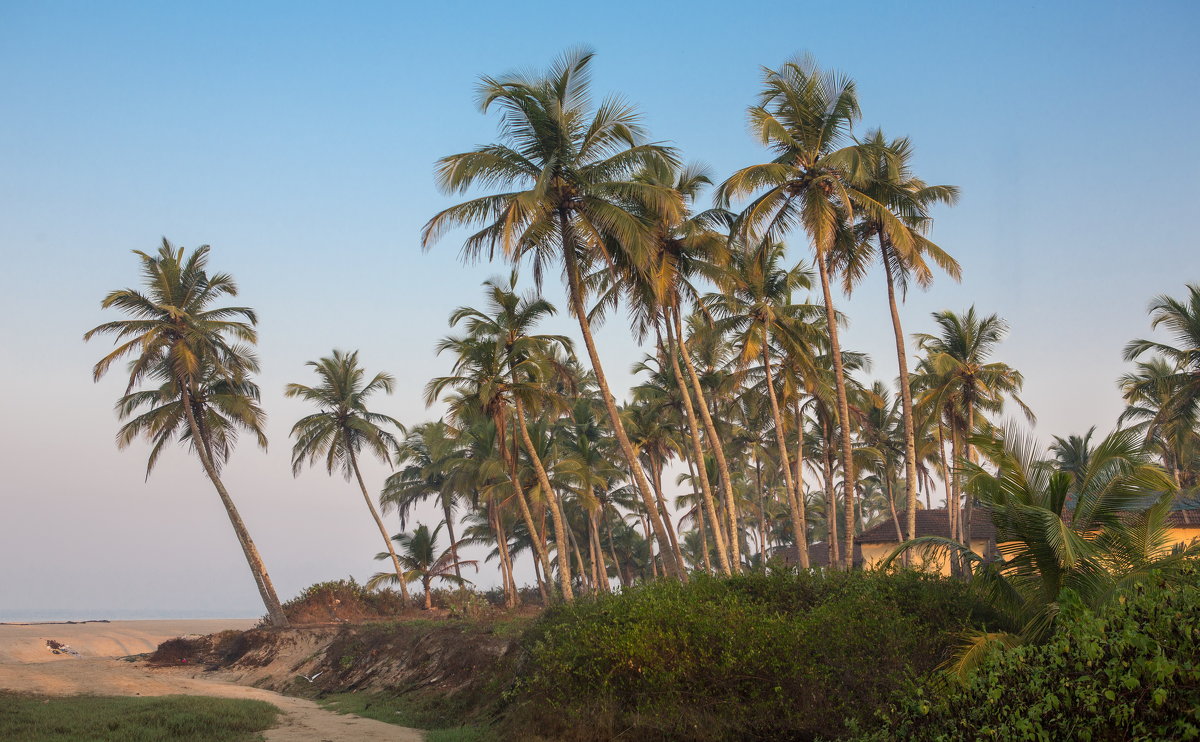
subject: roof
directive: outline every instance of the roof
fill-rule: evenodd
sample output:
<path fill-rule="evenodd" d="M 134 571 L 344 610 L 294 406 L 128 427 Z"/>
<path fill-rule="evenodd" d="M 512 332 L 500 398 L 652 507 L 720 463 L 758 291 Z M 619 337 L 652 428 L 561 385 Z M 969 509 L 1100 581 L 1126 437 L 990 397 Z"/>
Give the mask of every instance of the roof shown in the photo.
<path fill-rule="evenodd" d="M 808 545 L 810 567 L 821 567 L 830 566 L 830 544 L 823 542 L 819 542 Z M 798 551 L 795 545 L 790 545 L 777 550 L 773 556 L 781 559 L 787 564 L 791 565 L 798 564 Z M 855 544 L 853 564 L 857 567 L 862 565 L 863 559 L 861 548 Z"/>
<path fill-rule="evenodd" d="M 930 536 L 951 537 L 949 525 L 948 511 L 944 508 L 916 510 L 916 537 Z M 863 532 L 856 537 L 856 543 L 897 543 L 897 530 L 892 518 L 885 521 Z M 981 507 L 975 507 L 972 512 L 971 527 L 971 539 L 995 539 L 996 531 L 987 510 Z M 900 517 L 902 531 L 906 531 L 907 520 L 903 513 Z M 905 532 L 905 541 L 913 537 Z"/>

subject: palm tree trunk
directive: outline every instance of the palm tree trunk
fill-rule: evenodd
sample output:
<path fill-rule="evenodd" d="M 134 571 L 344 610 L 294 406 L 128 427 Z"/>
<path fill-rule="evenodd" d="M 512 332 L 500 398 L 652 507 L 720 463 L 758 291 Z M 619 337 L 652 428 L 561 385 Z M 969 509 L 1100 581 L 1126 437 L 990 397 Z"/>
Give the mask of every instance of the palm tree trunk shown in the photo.
<path fill-rule="evenodd" d="M 539 484 L 547 501 L 555 529 L 555 543 L 561 557 L 566 536 L 555 492 L 550 485 L 545 470 L 529 435 L 522 401 L 514 395 L 514 405 L 516 413 L 515 425 L 525 448 L 533 463 Z M 510 462 L 511 454 L 503 444 L 504 455 L 516 493 L 523 520 L 530 532 L 533 545 L 538 558 L 541 562 L 548 581 L 552 573 L 549 557 L 543 540 L 539 538 L 536 526 L 517 473 L 515 459 Z M 564 567 L 560 558 L 560 577 L 562 594 L 565 601 L 570 602 L 573 598 L 570 582 L 570 568 L 569 563 Z"/>
<path fill-rule="evenodd" d="M 591 546 L 591 550 L 594 556 L 597 585 L 602 592 L 610 592 L 610 587 L 603 549 L 600 538 L 598 523 L 594 514 L 589 514 L 589 519 Z"/>
<path fill-rule="evenodd" d="M 428 611 L 432 609 L 431 594 L 431 578 L 423 576 L 422 581 L 424 592 L 424 609 Z"/>
<path fill-rule="evenodd" d="M 971 549 L 973 496 L 967 491 L 965 497 L 965 512 L 962 527 L 964 543 L 969 551 Z M 974 435 L 974 405 L 967 405 L 967 413 L 966 430 L 964 434 L 967 462 L 975 463 L 974 447 L 969 438 Z M 971 564 L 968 560 L 964 565 L 964 572 L 970 577 Z"/>
<path fill-rule="evenodd" d="M 670 544 L 664 526 L 656 511 L 650 487 L 640 466 L 636 452 L 624 428 L 599 357 L 584 304 L 578 260 L 574 250 L 574 240 L 570 238 L 571 230 L 566 214 L 560 213 L 564 249 L 565 266 L 569 285 L 570 301 L 581 331 L 596 380 L 600 388 L 601 396 L 620 447 L 648 513 L 650 521 L 660 545 Z M 687 578 L 686 571 L 679 565 L 668 547 L 663 552 L 665 569 L 668 575 L 686 582 Z"/>
<path fill-rule="evenodd" d="M 670 547 L 678 563 L 682 565 L 684 563 L 676 532 L 667 506 L 662 487 L 662 471 L 663 467 L 661 461 L 651 462 L 653 477 L 651 481 L 660 515 L 663 520 L 670 542 Z"/>
<path fill-rule="evenodd" d="M 693 392 L 696 396 L 703 426 L 716 460 L 725 502 L 726 513 L 729 520 L 729 559 L 732 572 L 737 573 L 741 568 L 740 547 L 735 503 L 732 487 L 732 481 L 722 442 L 718 436 L 713 419 L 709 412 L 702 386 L 690 355 L 677 308 L 672 312 L 676 337 Z M 719 527 L 720 521 L 713 521 L 714 536 Z M 702 457 L 698 462 L 699 467 L 703 461 Z"/>
<path fill-rule="evenodd" d="M 181 402 L 194 440 L 202 443 L 194 447 L 208 477 L 214 486 L 224 506 L 249 566 L 272 625 L 276 627 L 287 627 L 288 622 L 262 559 L 232 499 L 224 485 L 211 458 L 207 437 L 203 436 L 192 408 L 192 399 L 187 381 L 183 381 Z"/>
<path fill-rule="evenodd" d="M 621 564 L 617 556 L 614 543 L 610 518 L 606 517 L 604 519 L 606 532 L 608 537 L 609 552 L 613 562 L 615 572 L 622 587 L 623 588 L 628 586 L 627 580 Z"/>
<path fill-rule="evenodd" d="M 404 578 L 404 572 L 394 548 L 393 543 L 380 516 L 371 499 L 358 466 L 356 454 L 348 435 L 344 435 L 345 443 L 350 455 L 351 466 L 362 494 L 370 512 L 384 541 L 396 572 L 401 591 L 402 599 L 407 607 L 409 600 L 409 596 Z"/>
<path fill-rule="evenodd" d="M 797 502 L 799 513 L 799 522 L 800 533 L 807 549 L 808 537 L 805 492 L 803 481 L 804 441 L 804 420 L 799 397 L 797 397 L 795 413 L 797 429 L 797 437 L 794 477 L 796 485 Z"/>
<path fill-rule="evenodd" d="M 906 528 L 910 536 L 915 533 L 917 500 L 917 476 L 915 436 L 912 395 L 906 353 L 905 340 L 896 300 L 891 264 L 885 252 L 883 257 L 890 310 L 895 339 L 898 363 L 904 436 L 906 477 L 905 485 Z M 878 234 L 882 251 L 890 251 L 881 229 Z"/>
<path fill-rule="evenodd" d="M 454 531 L 452 511 L 448 503 L 443 495 L 443 508 L 444 516 L 450 542 L 450 549 L 452 557 L 455 563 L 454 566 L 456 576 L 460 581 L 460 585 L 462 579 L 456 540 Z"/>
<path fill-rule="evenodd" d="M 780 461 L 780 465 L 784 478 L 792 516 L 793 527 L 800 567 L 807 570 L 810 566 L 809 556 L 803 523 L 803 504 L 798 500 L 795 482 L 792 476 L 791 465 L 786 443 L 786 433 L 773 381 L 770 356 L 768 349 L 768 342 L 763 342 L 762 355 L 765 373 L 765 381 L 771 406 L 773 419 L 776 427 L 776 438 Z"/>
<path fill-rule="evenodd" d="M 826 520 L 830 549 L 830 567 L 834 567 L 840 563 L 840 549 L 837 516 L 837 503 L 833 480 L 833 470 L 832 431 L 828 419 L 822 419 L 822 423 L 824 435 L 823 458 L 823 469 L 827 508 Z"/>
<path fill-rule="evenodd" d="M 707 509 L 712 523 L 719 524 L 713 496 L 704 465 L 704 454 L 696 419 L 696 413 L 691 396 L 680 369 L 678 359 L 679 351 L 687 352 L 681 348 L 677 351 L 671 322 L 668 318 L 664 323 L 666 326 L 668 347 L 667 352 L 684 407 L 692 444 L 692 453 L 695 458 L 697 471 L 693 473 L 693 481 L 699 483 L 703 501 L 703 507 Z M 731 575 L 730 561 L 722 534 L 717 529 L 714 533 L 719 562 L 723 575 Z M 701 399 L 700 406 L 705 404 Z"/>
<path fill-rule="evenodd" d="M 844 483 L 844 492 L 846 505 L 844 514 L 846 531 L 842 557 L 844 566 L 847 571 L 853 569 L 853 546 L 855 534 L 855 514 L 854 501 L 856 480 L 852 455 L 851 429 L 845 374 L 838 335 L 836 316 L 830 285 L 827 257 L 818 253 L 816 261 L 818 266 L 827 318 L 827 325 L 830 338 L 830 345 L 835 374 L 835 381 L 841 437 L 841 455 Z"/>
<path fill-rule="evenodd" d="M 885 465 L 883 476 L 883 481 L 885 492 L 888 502 L 890 512 L 894 526 L 897 535 L 898 543 L 902 543 L 906 540 L 900 523 L 893 496 L 891 483 L 890 472 Z M 912 534 L 914 530 L 907 531 Z"/>
<path fill-rule="evenodd" d="M 516 586 L 512 568 L 512 559 L 507 540 L 507 534 L 504 529 L 501 514 L 494 498 L 489 498 L 488 515 L 495 535 L 505 595 L 506 606 L 512 608 L 516 606 L 518 599 Z"/>

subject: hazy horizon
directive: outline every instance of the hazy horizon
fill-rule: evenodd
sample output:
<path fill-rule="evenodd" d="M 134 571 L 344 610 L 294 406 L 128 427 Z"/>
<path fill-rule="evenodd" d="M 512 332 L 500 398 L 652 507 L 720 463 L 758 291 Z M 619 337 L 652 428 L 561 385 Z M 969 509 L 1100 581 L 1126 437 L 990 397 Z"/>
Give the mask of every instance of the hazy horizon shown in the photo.
<path fill-rule="evenodd" d="M 961 204 L 938 210 L 932 237 L 964 266 L 961 285 L 939 275 L 931 291 L 912 290 L 902 311 L 908 334 L 930 330 L 929 312 L 974 306 L 1007 319 L 1012 331 L 996 356 L 1025 374 L 1024 398 L 1038 415 L 1037 437 L 1111 429 L 1122 407 L 1116 383 L 1125 342 L 1151 334 L 1145 307 L 1155 294 L 1183 295 L 1185 282 L 1198 282 L 1195 236 L 1178 226 L 1200 196 L 1200 149 L 1194 137 L 1200 52 L 1192 37 L 1200 12 L 1192 3 L 969 7 L 956 4 L 798 6 L 792 15 L 756 19 L 715 4 L 610 4 L 594 11 L 533 5 L 501 17 L 493 5 L 400 6 L 166 5 L 9 2 L 0 7 L 0 60 L 11 73 L 0 84 L 7 115 L 0 117 L 0 254 L 4 257 L 3 340 L 0 453 L 5 475 L 0 508 L 0 617 L 82 607 L 209 616 L 261 615 L 257 594 L 221 505 L 197 462 L 181 449 L 168 452 L 147 481 L 144 444 L 116 450 L 113 404 L 125 386 L 119 370 L 93 385 L 91 365 L 112 347 L 106 339 L 83 343 L 84 331 L 117 315 L 98 309 L 106 292 L 139 283 L 134 249 L 153 252 L 163 235 L 182 246 L 212 245 L 211 268 L 235 275 L 242 302 L 260 312 L 261 385 L 271 447 L 265 455 L 243 438 L 225 477 L 284 600 L 313 582 L 374 573 L 379 537 L 354 486 L 317 468 L 292 479 L 288 429 L 307 408 L 282 396 L 283 384 L 312 379 L 304 363 L 338 349 L 359 350 L 366 369 L 396 375 L 398 391 L 374 406 L 410 425 L 439 415 L 422 404 L 422 386 L 449 366 L 432 352 L 454 307 L 480 304 L 480 281 L 509 269 L 501 264 L 460 265 L 455 234 L 422 254 L 418 230 L 432 214 L 454 201 L 433 187 L 434 160 L 496 139 L 496 118 L 476 111 L 473 86 L 479 75 L 545 66 L 567 48 L 594 47 L 595 91 L 620 93 L 642 111 L 652 138 L 675 143 L 685 160 L 707 162 L 716 180 L 767 156 L 746 132 L 745 110 L 758 92 L 760 71 L 804 50 L 857 80 L 864 116 L 857 134 L 874 127 L 913 138 L 921 178 L 962 188 Z M 882 282 L 876 274 L 838 306 L 850 319 L 842 343 L 873 356 L 872 380 L 895 378 L 894 349 Z M 613 317 L 597 335 L 606 367 L 622 394 L 640 357 L 622 317 Z M 561 311 L 546 329 L 575 336 L 556 271 L 547 274 L 546 295 Z M 374 460 L 363 467 L 369 486 L 377 490 L 388 470 Z M 499 583 L 490 562 L 478 572 L 482 588 Z M 808 257 L 798 234 L 789 241 L 790 260 Z M 441 515 L 428 503 L 413 520 L 433 524 Z"/>

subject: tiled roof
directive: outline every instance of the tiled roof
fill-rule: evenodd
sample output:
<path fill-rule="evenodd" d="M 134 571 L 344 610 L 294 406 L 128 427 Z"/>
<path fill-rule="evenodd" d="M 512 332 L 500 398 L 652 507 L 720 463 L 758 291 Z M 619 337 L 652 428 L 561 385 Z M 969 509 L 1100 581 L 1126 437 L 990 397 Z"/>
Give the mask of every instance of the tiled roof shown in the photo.
<path fill-rule="evenodd" d="M 830 566 L 830 547 L 828 543 L 818 542 L 809 545 L 808 550 L 809 554 L 810 566 L 815 567 Z M 798 564 L 798 551 L 795 545 L 790 545 L 776 551 L 775 556 L 782 559 L 785 563 L 791 565 Z M 861 549 L 856 543 L 853 564 L 860 567 L 863 562 Z"/>
<path fill-rule="evenodd" d="M 933 536 L 950 537 L 948 510 L 943 509 L 921 510 L 916 511 L 916 537 Z M 855 540 L 859 543 L 897 543 L 897 530 L 891 518 L 859 534 Z M 971 527 L 971 539 L 995 539 L 996 531 L 986 510 L 980 507 L 975 507 L 972 512 Z M 901 513 L 900 518 L 902 531 L 906 531 L 907 517 Z M 912 537 L 905 532 L 905 541 Z"/>

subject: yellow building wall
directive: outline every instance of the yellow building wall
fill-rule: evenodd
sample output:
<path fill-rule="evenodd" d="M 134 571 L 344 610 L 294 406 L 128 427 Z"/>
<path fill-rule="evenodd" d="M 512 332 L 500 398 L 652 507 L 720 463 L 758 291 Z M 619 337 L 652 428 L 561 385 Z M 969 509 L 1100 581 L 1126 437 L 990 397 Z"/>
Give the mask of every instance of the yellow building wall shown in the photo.
<path fill-rule="evenodd" d="M 1168 529 L 1168 542 L 1172 548 L 1178 545 L 1187 546 L 1191 545 L 1194 540 L 1200 538 L 1200 525 L 1190 525 L 1173 527 Z"/>
<path fill-rule="evenodd" d="M 946 576 L 951 574 L 948 555 L 944 549 L 930 550 L 928 554 L 919 549 L 914 549 L 908 552 L 912 555 L 910 559 L 913 566 L 924 571 L 937 573 Z M 898 547 L 898 541 L 888 543 L 866 543 L 860 544 L 863 557 L 863 565 L 865 569 L 875 568 L 890 554 Z M 981 556 L 985 556 L 989 542 L 984 539 L 972 539 L 971 550 Z"/>

